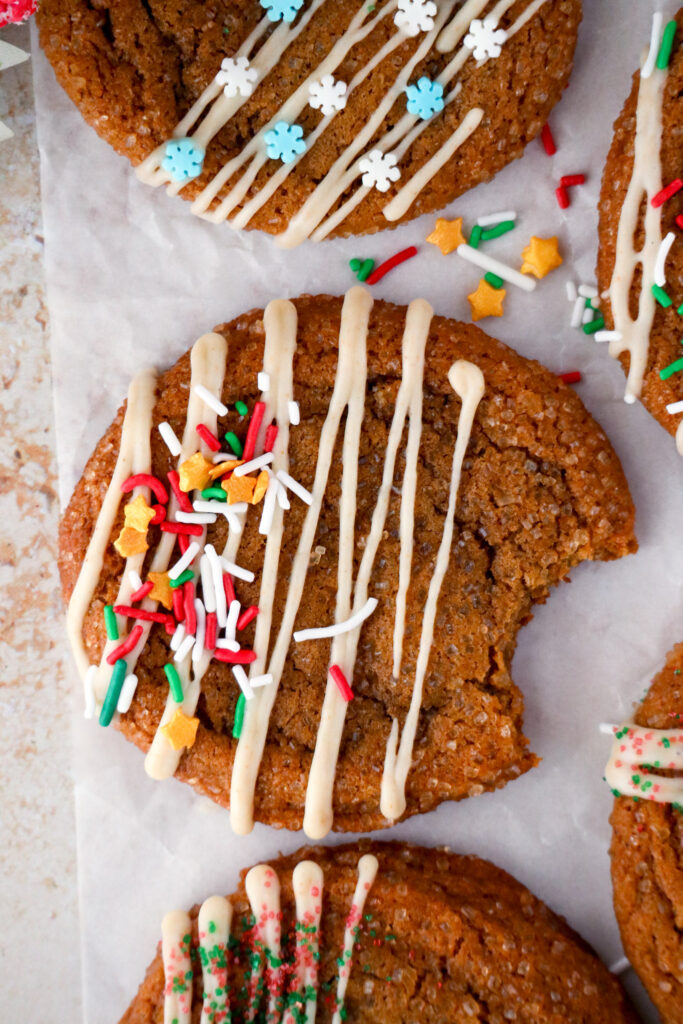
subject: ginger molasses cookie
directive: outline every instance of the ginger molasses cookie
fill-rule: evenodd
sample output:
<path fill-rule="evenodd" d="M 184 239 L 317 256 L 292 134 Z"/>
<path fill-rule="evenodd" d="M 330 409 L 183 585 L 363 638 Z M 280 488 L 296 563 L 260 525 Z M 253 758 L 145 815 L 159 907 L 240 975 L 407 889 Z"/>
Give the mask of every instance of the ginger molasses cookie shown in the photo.
<path fill-rule="evenodd" d="M 683 1024 L 683 644 L 679 644 L 669 653 L 665 666 L 655 678 L 643 701 L 637 705 L 632 720 L 618 727 L 605 777 L 617 796 L 611 818 L 612 827 L 611 864 L 615 910 L 626 955 L 646 987 L 665 1024 Z"/>
<path fill-rule="evenodd" d="M 550 1024 L 634 1024 L 637 1020 L 620 985 L 585 942 L 567 924 L 507 873 L 480 858 L 401 844 L 364 842 L 333 848 L 307 848 L 245 872 L 237 893 L 230 897 L 212 896 L 189 912 L 173 910 L 163 918 L 159 950 L 121 1024 L 161 1024 L 163 1020 L 220 1022 L 265 1019 L 276 1022 L 381 1022 L 385 1024 L 478 1020 L 499 1024 L 512 1020 Z"/>
<path fill-rule="evenodd" d="M 581 13 L 581 0 L 376 0 L 217 0 L 91 2 L 87 0 L 43 0 L 39 14 L 40 40 L 60 82 L 92 126 L 135 165 L 140 180 L 193 201 L 193 211 L 209 220 L 268 231 L 287 247 L 306 239 L 373 232 L 443 206 L 521 155 L 526 144 L 539 133 L 568 81 Z"/>
<path fill-rule="evenodd" d="M 675 437 L 678 450 L 683 455 L 683 280 L 683 169 L 681 137 L 683 126 L 683 10 L 665 25 L 660 14 L 655 14 L 651 42 L 640 71 L 634 75 L 632 91 L 614 127 L 614 136 L 604 172 L 600 200 L 598 282 L 603 298 L 607 332 L 596 334 L 598 341 L 609 341 L 610 354 L 619 359 L 627 375 L 625 399 L 630 404 L 640 398 L 653 416 Z"/>
<path fill-rule="evenodd" d="M 255 819 L 322 837 L 330 828 L 362 831 L 503 785 L 536 764 L 522 731 L 523 700 L 509 673 L 518 629 L 572 567 L 585 559 L 613 559 L 635 550 L 632 503 L 617 456 L 576 395 L 560 379 L 469 325 L 437 317 L 422 299 L 405 308 L 377 301 L 358 285 L 343 299 L 321 296 L 274 302 L 200 338 L 189 353 L 161 377 L 145 370 L 134 379 L 126 403 L 89 461 L 62 521 L 60 562 L 71 643 L 86 686 L 89 708 L 146 751 L 145 770 L 159 780 L 175 774 L 229 809 L 235 830 L 247 833 Z"/>

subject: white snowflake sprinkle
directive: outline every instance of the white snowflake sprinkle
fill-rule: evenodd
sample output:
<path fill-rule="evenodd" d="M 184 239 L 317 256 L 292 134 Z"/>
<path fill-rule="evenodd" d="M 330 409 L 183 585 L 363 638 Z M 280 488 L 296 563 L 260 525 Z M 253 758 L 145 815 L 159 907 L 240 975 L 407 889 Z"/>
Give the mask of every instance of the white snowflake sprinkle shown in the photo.
<path fill-rule="evenodd" d="M 330 73 L 322 77 L 320 81 L 312 82 L 309 87 L 309 105 L 315 109 L 320 109 L 324 116 L 329 116 L 345 108 L 347 100 L 347 83 L 335 80 Z"/>
<path fill-rule="evenodd" d="M 465 36 L 464 43 L 465 47 L 473 51 L 473 55 L 476 61 L 500 57 L 502 44 L 507 40 L 507 32 L 503 29 L 496 29 L 497 19 L 489 17 L 483 20 L 474 19 L 469 26 L 469 33 Z"/>
<path fill-rule="evenodd" d="M 239 94 L 246 98 L 251 95 L 258 76 L 257 70 L 250 66 L 246 57 L 242 56 L 235 58 L 230 57 L 222 59 L 221 70 L 217 73 L 215 81 L 224 88 L 225 97 L 233 97 Z"/>
<path fill-rule="evenodd" d="M 433 0 L 398 0 L 398 10 L 394 17 L 394 21 L 397 27 L 405 34 L 412 37 L 421 32 L 429 31 L 434 28 L 434 16 L 437 12 L 437 7 Z"/>
<path fill-rule="evenodd" d="M 383 154 L 380 149 L 373 149 L 363 158 L 359 162 L 359 169 L 362 174 L 362 184 L 370 188 L 375 187 L 381 192 L 386 192 L 390 187 L 391 183 L 397 181 L 401 175 L 400 169 L 396 165 L 397 159 L 394 153 Z"/>

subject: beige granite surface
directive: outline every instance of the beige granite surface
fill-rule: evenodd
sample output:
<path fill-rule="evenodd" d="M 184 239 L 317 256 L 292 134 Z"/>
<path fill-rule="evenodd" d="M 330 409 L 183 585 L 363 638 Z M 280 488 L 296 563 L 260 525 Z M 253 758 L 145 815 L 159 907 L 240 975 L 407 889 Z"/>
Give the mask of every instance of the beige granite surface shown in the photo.
<path fill-rule="evenodd" d="M 0 72 L 0 118 L 12 128 L 16 136 L 0 144 L 0 592 L 0 712 L 3 722 L 0 746 L 0 920 L 0 980 L 3 1022 L 69 1022 L 81 1020 L 74 816 L 69 747 L 70 703 L 65 687 L 63 625 L 56 566 L 58 508 L 53 434 L 48 325 L 43 276 L 38 152 L 36 144 L 31 62 Z M 0 38 L 28 50 L 29 30 L 22 26 L 3 29 Z"/>

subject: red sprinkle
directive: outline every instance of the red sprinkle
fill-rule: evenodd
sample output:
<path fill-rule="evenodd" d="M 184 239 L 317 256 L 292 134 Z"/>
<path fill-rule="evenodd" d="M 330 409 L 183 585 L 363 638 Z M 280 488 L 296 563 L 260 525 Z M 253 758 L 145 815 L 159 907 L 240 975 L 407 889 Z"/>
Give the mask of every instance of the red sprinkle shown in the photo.
<path fill-rule="evenodd" d="M 186 512 L 192 512 L 193 508 L 187 494 L 180 489 L 179 480 L 179 475 L 177 471 L 173 470 L 167 473 L 168 479 L 181 511 Z"/>
<path fill-rule="evenodd" d="M 571 372 L 562 373 L 557 375 L 564 383 L 568 384 L 577 383 L 582 380 L 582 374 L 578 371 L 569 371 Z"/>
<path fill-rule="evenodd" d="M 122 493 L 127 493 L 131 491 L 136 487 L 148 487 L 156 497 L 158 501 L 164 504 L 168 502 L 168 494 L 163 484 L 155 476 L 145 473 L 141 473 L 130 476 L 122 483 L 121 487 Z"/>
<path fill-rule="evenodd" d="M 145 583 L 139 588 L 131 594 L 130 599 L 132 603 L 143 600 L 154 588 L 154 583 L 150 580 Z"/>
<path fill-rule="evenodd" d="M 235 652 L 224 649 L 216 649 L 213 656 L 219 661 L 230 664 L 248 664 L 254 662 L 257 656 L 255 651 L 247 649 L 243 649 Z"/>
<path fill-rule="evenodd" d="M 677 193 L 683 186 L 683 180 L 679 179 L 674 179 L 669 185 L 665 187 L 651 199 L 651 203 L 652 207 L 657 208 L 664 204 L 667 200 Z"/>
<path fill-rule="evenodd" d="M 256 606 L 250 606 L 245 609 L 237 619 L 236 628 L 238 630 L 244 629 L 259 613 L 259 608 Z"/>
<path fill-rule="evenodd" d="M 566 209 L 570 204 L 569 195 L 566 188 L 562 185 L 561 185 L 555 189 L 555 193 L 559 207 L 562 209 Z"/>
<path fill-rule="evenodd" d="M 679 214 L 676 218 L 676 223 L 679 228 L 683 229 L 683 214 Z"/>
<path fill-rule="evenodd" d="M 557 150 L 556 144 L 553 137 L 550 126 L 547 122 L 543 128 L 541 134 L 541 138 L 546 154 L 550 156 L 555 154 Z"/>
<path fill-rule="evenodd" d="M 410 246 L 391 257 L 374 270 L 367 279 L 367 285 L 373 285 L 383 278 L 386 274 L 397 266 L 415 256 L 419 250 L 414 246 Z"/>
<path fill-rule="evenodd" d="M 337 686 L 343 698 L 348 702 L 352 700 L 354 696 L 353 692 L 344 674 L 339 666 L 335 664 L 329 667 L 329 672 Z"/>
<path fill-rule="evenodd" d="M 139 624 L 134 626 L 126 640 L 116 648 L 107 656 L 106 660 L 109 665 L 113 665 L 118 660 L 124 657 L 131 652 L 138 642 L 143 632 L 143 627 Z"/>
<path fill-rule="evenodd" d="M 215 648 L 217 631 L 217 617 L 215 612 L 211 612 L 206 615 L 205 638 L 204 643 L 206 649 L 212 652 Z"/>
<path fill-rule="evenodd" d="M 165 624 L 168 620 L 172 621 L 172 617 L 167 613 L 153 612 L 125 605 L 114 605 L 114 612 L 123 616 L 141 620 L 155 622 Z"/>
<path fill-rule="evenodd" d="M 154 506 L 155 514 L 153 518 L 149 521 L 149 525 L 158 525 L 165 520 L 167 511 L 165 505 L 161 504 L 156 504 L 158 505 Z"/>
<path fill-rule="evenodd" d="M 242 458 L 244 462 L 250 461 L 254 456 L 256 442 L 258 434 L 265 412 L 265 403 L 258 401 L 254 406 L 248 428 L 243 450 Z"/>
<path fill-rule="evenodd" d="M 169 617 L 168 621 L 165 624 L 165 630 L 169 636 L 173 636 L 175 632 L 176 628 L 176 624 L 173 618 Z"/>
<path fill-rule="evenodd" d="M 272 452 L 278 435 L 278 427 L 275 423 L 271 423 L 266 429 L 264 447 L 264 452 Z"/>
<path fill-rule="evenodd" d="M 228 608 L 232 602 L 236 600 L 236 595 L 232 579 L 229 573 L 223 573 L 223 585 Z"/>
<path fill-rule="evenodd" d="M 178 542 L 181 554 L 185 554 L 189 547 L 191 542 L 189 537 L 185 535 L 178 535 Z"/>
<path fill-rule="evenodd" d="M 197 536 L 202 536 L 203 528 L 200 524 L 180 523 L 165 521 L 160 524 L 160 529 L 165 532 L 182 535 Z"/>
<path fill-rule="evenodd" d="M 183 586 L 186 633 L 193 635 L 196 633 L 197 624 L 195 606 L 194 607 L 195 589 L 194 582 L 189 580 Z"/>
<path fill-rule="evenodd" d="M 585 174 L 575 174 L 561 177 L 560 182 L 561 186 L 566 188 L 585 184 Z"/>
<path fill-rule="evenodd" d="M 181 586 L 173 589 L 172 597 L 173 605 L 173 613 L 178 623 L 183 622 L 185 618 L 185 610 L 183 589 Z"/>
<path fill-rule="evenodd" d="M 221 445 L 217 437 L 203 424 L 198 424 L 196 427 L 196 431 L 200 437 L 212 451 L 216 452 L 220 450 Z"/>

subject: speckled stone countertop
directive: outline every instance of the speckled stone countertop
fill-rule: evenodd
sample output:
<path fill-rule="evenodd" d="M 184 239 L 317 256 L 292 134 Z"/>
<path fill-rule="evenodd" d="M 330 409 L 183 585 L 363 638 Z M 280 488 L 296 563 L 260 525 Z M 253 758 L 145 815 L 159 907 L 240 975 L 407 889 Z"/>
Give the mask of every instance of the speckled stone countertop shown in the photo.
<path fill-rule="evenodd" d="M 0 974 L 3 1021 L 27 1024 L 50 1021 L 68 1022 L 81 1020 L 75 838 L 72 784 L 70 776 L 70 706 L 64 683 L 63 617 L 56 570 L 58 509 L 53 435 L 48 322 L 43 281 L 39 164 L 36 141 L 31 62 L 0 72 L 0 117 L 16 134 L 0 145 L 0 585 L 0 713 L 3 723 L 0 747 L 0 834 L 2 838 L 0 881 Z M 28 50 L 29 30 L 22 26 L 2 30 L 0 38 Z"/>

